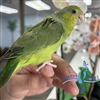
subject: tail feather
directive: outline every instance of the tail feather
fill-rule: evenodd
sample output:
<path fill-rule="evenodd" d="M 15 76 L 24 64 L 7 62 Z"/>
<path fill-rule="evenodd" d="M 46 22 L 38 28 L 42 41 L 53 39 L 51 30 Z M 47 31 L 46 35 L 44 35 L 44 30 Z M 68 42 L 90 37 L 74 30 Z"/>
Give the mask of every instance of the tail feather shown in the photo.
<path fill-rule="evenodd" d="M 1 73 L 0 74 L 0 88 L 5 85 L 13 73 L 16 68 L 16 66 L 17 66 L 19 61 L 15 58 L 11 58 L 13 59 L 9 59 L 6 65 L 3 69 Z"/>

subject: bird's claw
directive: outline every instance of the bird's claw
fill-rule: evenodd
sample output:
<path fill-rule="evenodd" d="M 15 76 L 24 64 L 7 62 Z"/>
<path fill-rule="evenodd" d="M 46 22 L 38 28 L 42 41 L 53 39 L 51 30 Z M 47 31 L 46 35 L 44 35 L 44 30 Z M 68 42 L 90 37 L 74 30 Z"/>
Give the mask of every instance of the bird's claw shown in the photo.
<path fill-rule="evenodd" d="M 40 67 L 35 70 L 38 72 L 40 72 L 38 71 L 47 65 L 52 66 L 50 67 L 56 68 L 58 66 L 54 64 L 52 64 L 53 60 L 49 61 L 48 61 L 44 63 L 40 66 L 38 66 Z"/>

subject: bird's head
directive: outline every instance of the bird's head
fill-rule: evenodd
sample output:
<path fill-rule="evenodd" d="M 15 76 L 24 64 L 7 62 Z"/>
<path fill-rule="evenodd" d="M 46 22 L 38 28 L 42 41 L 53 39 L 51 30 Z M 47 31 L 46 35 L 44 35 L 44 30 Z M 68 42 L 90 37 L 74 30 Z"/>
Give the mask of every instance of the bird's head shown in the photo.
<path fill-rule="evenodd" d="M 84 22 L 85 17 L 84 16 L 83 12 L 80 7 L 72 5 L 73 6 L 68 6 L 59 11 L 58 14 L 59 18 L 62 19 L 63 23 L 66 25 L 68 26 L 66 27 L 72 27 L 72 29 L 75 25 L 76 24 L 82 24 L 80 23 Z"/>

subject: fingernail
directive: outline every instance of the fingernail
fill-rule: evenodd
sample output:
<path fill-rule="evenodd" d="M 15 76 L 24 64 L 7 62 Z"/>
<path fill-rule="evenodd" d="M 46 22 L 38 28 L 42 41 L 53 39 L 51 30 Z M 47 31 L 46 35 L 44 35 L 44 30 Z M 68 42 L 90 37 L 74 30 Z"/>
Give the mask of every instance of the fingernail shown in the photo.
<path fill-rule="evenodd" d="M 79 88 L 77 87 L 76 83 L 72 82 L 71 81 L 71 86 L 77 89 Z"/>
<path fill-rule="evenodd" d="M 44 70 L 45 69 L 47 72 L 48 70 L 48 66 L 45 66 Z"/>
<path fill-rule="evenodd" d="M 50 73 L 53 71 L 51 66 L 45 66 L 45 70 Z"/>

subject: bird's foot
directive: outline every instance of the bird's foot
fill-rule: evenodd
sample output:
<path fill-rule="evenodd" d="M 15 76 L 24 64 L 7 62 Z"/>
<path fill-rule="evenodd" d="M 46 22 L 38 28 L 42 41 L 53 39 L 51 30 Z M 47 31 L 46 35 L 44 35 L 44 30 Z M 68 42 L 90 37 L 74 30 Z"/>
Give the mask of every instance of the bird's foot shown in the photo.
<path fill-rule="evenodd" d="M 49 61 L 48 61 L 44 63 L 40 66 L 38 66 L 40 67 L 35 70 L 38 72 L 40 72 L 38 71 L 47 65 L 52 66 L 50 67 L 56 68 L 58 66 L 54 64 L 52 64 L 53 60 Z"/>

